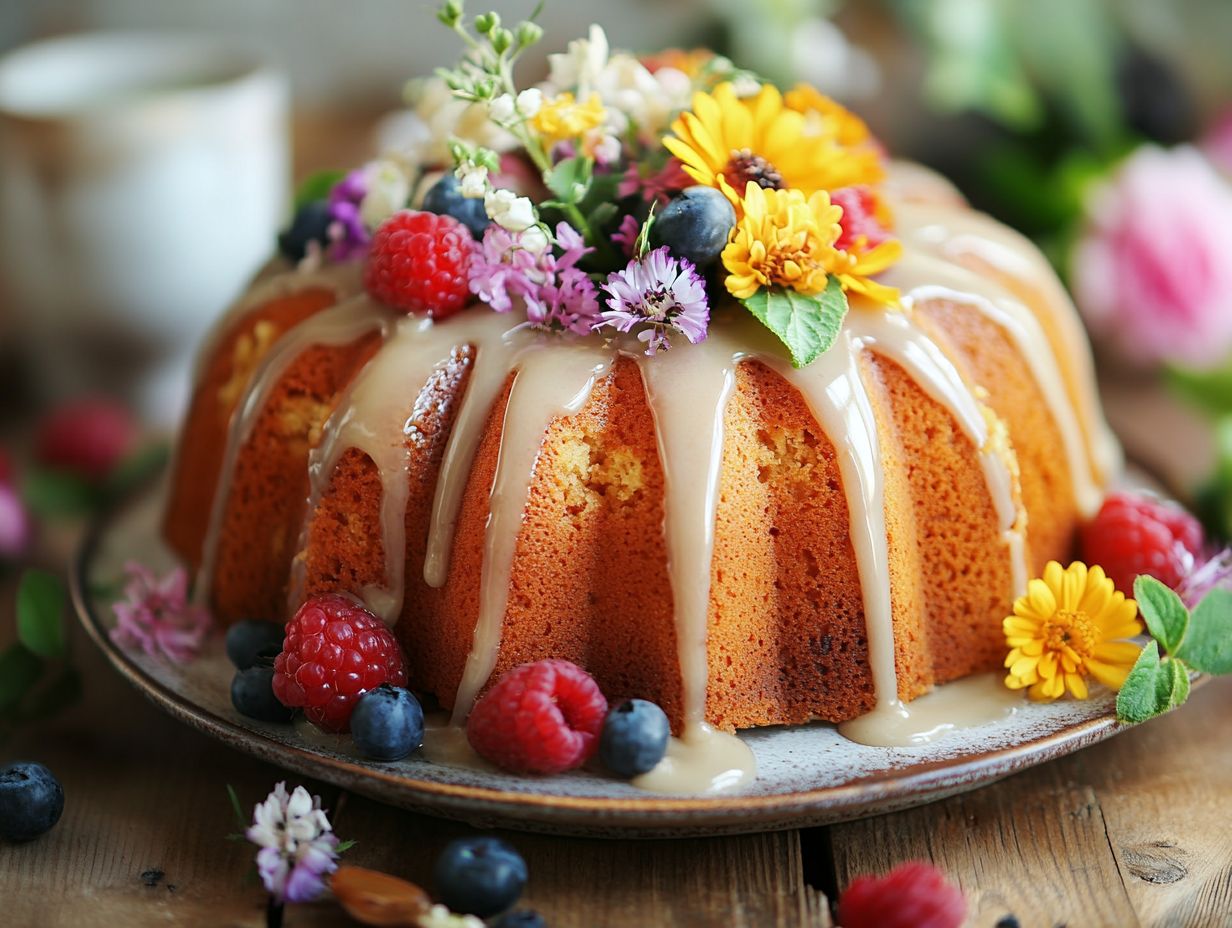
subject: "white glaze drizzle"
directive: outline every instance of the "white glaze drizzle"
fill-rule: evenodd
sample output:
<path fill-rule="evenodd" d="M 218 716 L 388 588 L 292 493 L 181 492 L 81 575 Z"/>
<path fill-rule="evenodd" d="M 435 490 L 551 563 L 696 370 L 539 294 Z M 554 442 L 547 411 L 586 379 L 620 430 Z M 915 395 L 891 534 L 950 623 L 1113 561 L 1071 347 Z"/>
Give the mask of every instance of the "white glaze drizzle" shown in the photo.
<path fill-rule="evenodd" d="M 586 404 L 596 380 L 609 372 L 614 353 L 598 345 L 570 344 L 527 352 L 515 377 L 504 416 L 495 476 L 491 487 L 480 588 L 480 606 L 472 645 L 456 695 L 453 713 L 453 724 L 463 725 L 477 695 L 492 673 L 499 651 L 502 626 L 507 606 L 516 544 L 540 450 L 548 428 L 556 417 L 576 414 Z"/>
<path fill-rule="evenodd" d="M 268 400 L 270 392 L 305 349 L 314 346 L 340 346 L 352 343 L 366 334 L 379 331 L 385 337 L 392 330 L 394 315 L 391 311 L 361 296 L 350 299 L 318 313 L 286 333 L 273 345 L 254 373 L 242 400 L 233 413 L 228 429 L 227 441 L 203 546 L 203 561 L 195 589 L 198 597 L 205 596 L 213 581 L 218 554 L 218 546 L 231 484 L 240 451 L 250 437 L 252 428 Z"/>

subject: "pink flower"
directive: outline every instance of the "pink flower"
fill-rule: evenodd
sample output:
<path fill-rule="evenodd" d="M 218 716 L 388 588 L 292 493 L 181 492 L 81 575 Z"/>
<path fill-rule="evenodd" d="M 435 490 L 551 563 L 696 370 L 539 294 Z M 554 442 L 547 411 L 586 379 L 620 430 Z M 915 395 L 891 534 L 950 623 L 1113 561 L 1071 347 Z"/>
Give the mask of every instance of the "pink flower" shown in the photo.
<path fill-rule="evenodd" d="M 595 285 L 585 273 L 575 268 L 567 268 L 560 273 L 554 283 L 543 285 L 525 299 L 528 321 L 534 326 L 551 330 L 566 331 L 581 335 L 589 334 L 599 318 L 599 304 Z"/>
<path fill-rule="evenodd" d="M 1221 360 L 1232 346 L 1232 189 L 1194 148 L 1180 147 L 1170 150 L 1143 145 L 1121 165 L 1112 178 L 1087 197 L 1088 224 L 1073 256 L 1073 280 L 1076 299 L 1093 333 L 1115 346 L 1127 359 L 1146 364 L 1169 362 L 1205 367 Z"/>
<path fill-rule="evenodd" d="M 313 796 L 301 785 L 288 794 L 284 782 L 279 782 L 267 798 L 254 809 L 253 824 L 244 832 L 247 839 L 261 848 L 257 855 L 258 872 L 266 889 L 278 903 L 312 902 L 325 891 L 325 877 L 337 869 L 338 841 L 318 796 Z"/>
<path fill-rule="evenodd" d="M 618 187 L 618 196 L 623 198 L 640 192 L 646 202 L 657 201 L 661 207 L 668 202 L 674 194 L 693 184 L 693 180 L 685 172 L 681 163 L 677 158 L 671 157 L 658 172 L 643 176 L 639 165 L 633 164 L 628 168 Z"/>
<path fill-rule="evenodd" d="M 187 574 L 183 568 L 176 568 L 160 579 L 141 563 L 130 562 L 124 566 L 128 582 L 124 591 L 127 600 L 115 603 L 113 609 L 118 623 L 110 632 L 111 639 L 122 647 L 142 650 L 151 657 L 165 656 L 178 663 L 187 663 L 196 656 L 211 622 L 210 614 L 204 607 L 189 603 L 187 595 Z"/>
<path fill-rule="evenodd" d="M 610 309 L 602 313 L 594 328 L 610 327 L 623 333 L 638 329 L 637 339 L 647 345 L 645 354 L 654 355 L 658 350 L 671 348 L 668 332 L 674 328 L 694 344 L 705 340 L 709 322 L 709 306 L 704 283 L 691 261 L 671 257 L 668 247 L 660 247 L 629 263 L 625 269 L 609 274 L 603 288 L 608 295 L 607 303 Z"/>
<path fill-rule="evenodd" d="M 643 225 L 632 214 L 626 214 L 622 219 L 618 229 L 612 236 L 612 240 L 620 246 L 626 258 L 631 258 Z"/>

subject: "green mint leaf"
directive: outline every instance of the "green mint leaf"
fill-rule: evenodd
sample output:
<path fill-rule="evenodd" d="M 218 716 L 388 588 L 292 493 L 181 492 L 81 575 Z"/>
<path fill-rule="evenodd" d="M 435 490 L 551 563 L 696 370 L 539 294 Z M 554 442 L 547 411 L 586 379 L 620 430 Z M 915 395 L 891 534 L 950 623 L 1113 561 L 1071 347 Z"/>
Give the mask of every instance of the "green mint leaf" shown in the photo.
<path fill-rule="evenodd" d="M 557 164 L 547 176 L 546 183 L 550 191 L 563 203 L 569 205 L 577 204 L 586 196 L 590 183 L 592 164 L 589 159 L 579 157 L 565 158 Z"/>
<path fill-rule="evenodd" d="M 780 339 L 790 352 L 793 366 L 800 368 L 811 363 L 832 346 L 839 333 L 848 308 L 847 300 L 836 277 L 831 277 L 825 290 L 816 295 L 804 295 L 793 290 L 763 288 L 742 302 L 756 318 Z"/>
<path fill-rule="evenodd" d="M 23 574 L 19 584 L 17 596 L 17 622 L 18 638 L 23 645 L 37 656 L 50 659 L 61 657 L 65 650 L 65 634 L 63 620 L 66 598 L 62 583 L 56 576 L 42 570 L 30 569 Z"/>
<path fill-rule="evenodd" d="M 1232 364 L 1225 365 L 1207 370 L 1194 370 L 1183 368 L 1170 368 L 1165 370 L 1167 383 L 1187 401 L 1213 415 L 1220 416 L 1232 413 Z"/>
<path fill-rule="evenodd" d="M 139 449 L 122 459 L 108 476 L 104 484 L 104 491 L 112 500 L 124 497 L 163 470 L 170 458 L 170 447 L 165 443 L 159 442 Z"/>
<path fill-rule="evenodd" d="M 1192 614 L 1188 633 L 1175 655 L 1195 670 L 1212 674 L 1232 674 L 1232 591 L 1218 588 L 1210 591 L 1197 605 Z"/>
<path fill-rule="evenodd" d="M 340 854 L 354 847 L 358 842 L 354 839 L 348 839 L 347 841 L 342 841 L 335 847 L 335 851 Z"/>
<path fill-rule="evenodd" d="M 37 682 L 42 672 L 44 662 L 21 643 L 15 643 L 0 655 L 0 713 L 6 713 L 18 704 L 26 694 Z"/>
<path fill-rule="evenodd" d="M 1190 624 L 1190 613 L 1180 598 L 1174 591 L 1155 578 L 1147 575 L 1141 575 L 1134 580 L 1133 593 L 1141 615 L 1150 633 L 1169 654 L 1175 654 L 1182 643 Z"/>
<path fill-rule="evenodd" d="M 1174 659 L 1160 659 L 1158 643 L 1152 639 L 1139 656 L 1117 696 L 1116 709 L 1118 721 L 1133 723 L 1142 722 L 1162 714 L 1184 702 L 1189 695 L 1190 685 L 1186 668 L 1181 661 Z"/>
<path fill-rule="evenodd" d="M 334 185 L 345 177 L 346 172 L 341 170 L 322 170 L 312 174 L 299 184 L 294 195 L 294 207 L 296 211 L 310 203 L 326 199 Z"/>
<path fill-rule="evenodd" d="M 77 516 L 89 513 L 99 506 L 102 498 L 99 488 L 83 478 L 60 471 L 48 470 L 33 470 L 28 473 L 23 482 L 22 495 L 29 508 L 37 515 L 44 517 L 54 517 Z"/>

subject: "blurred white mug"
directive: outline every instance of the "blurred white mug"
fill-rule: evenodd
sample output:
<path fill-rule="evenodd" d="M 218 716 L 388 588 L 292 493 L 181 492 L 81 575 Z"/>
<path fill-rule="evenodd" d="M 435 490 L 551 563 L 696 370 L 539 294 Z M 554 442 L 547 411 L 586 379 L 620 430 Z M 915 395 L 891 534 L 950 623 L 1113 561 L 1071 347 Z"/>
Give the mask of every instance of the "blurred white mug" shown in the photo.
<path fill-rule="evenodd" d="M 21 337 L 26 340 L 45 397 L 103 388 L 123 391 L 155 422 L 176 418 L 187 396 L 187 360 L 204 331 L 271 251 L 285 205 L 289 179 L 286 81 L 254 54 L 224 40 L 158 33 L 93 33 L 48 40 L 19 49 L 0 60 L 0 291 Z"/>

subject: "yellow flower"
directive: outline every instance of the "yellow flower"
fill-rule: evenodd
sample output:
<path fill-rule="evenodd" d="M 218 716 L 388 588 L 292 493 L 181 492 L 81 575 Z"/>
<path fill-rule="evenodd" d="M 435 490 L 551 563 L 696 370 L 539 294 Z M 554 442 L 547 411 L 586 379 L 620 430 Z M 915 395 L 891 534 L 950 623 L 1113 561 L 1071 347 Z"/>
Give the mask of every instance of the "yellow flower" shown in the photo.
<path fill-rule="evenodd" d="M 835 251 L 831 262 L 827 268 L 829 272 L 837 275 L 844 291 L 859 293 L 877 302 L 887 304 L 898 304 L 900 295 L 896 288 L 873 281 L 871 277 L 885 270 L 900 259 L 902 254 L 902 244 L 895 239 L 885 241 L 873 248 L 867 248 L 867 240 L 863 236 L 846 251 Z"/>
<path fill-rule="evenodd" d="M 862 119 L 840 104 L 807 84 L 799 84 L 783 96 L 786 107 L 805 116 L 805 137 L 832 140 L 843 146 L 868 146 L 870 151 L 876 156 L 876 150 L 873 146 L 871 133 Z M 879 163 L 874 168 L 880 172 L 881 168 Z"/>
<path fill-rule="evenodd" d="M 665 147 L 682 162 L 685 171 L 699 183 L 720 189 L 740 212 L 743 207 L 740 194 L 750 181 L 765 189 L 795 188 L 807 196 L 817 191 L 875 182 L 881 177 L 870 172 L 865 152 L 806 137 L 806 115 L 785 107 L 781 93 L 771 85 L 764 85 L 755 97 L 738 99 L 730 81 L 718 85 L 712 93 L 695 93 L 691 111 L 683 112 L 671 125 L 675 137 L 664 138 Z"/>
<path fill-rule="evenodd" d="M 579 137 L 588 131 L 603 125 L 606 120 L 606 112 L 598 94 L 592 93 L 585 102 L 578 103 L 572 93 L 564 92 L 546 101 L 533 118 L 532 125 L 544 138 L 545 143 L 549 146 L 559 142 Z"/>
<path fill-rule="evenodd" d="M 782 286 L 807 294 L 819 293 L 827 284 L 827 269 L 837 258 L 833 246 L 841 231 L 838 222 L 842 208 L 832 204 L 825 190 L 818 190 L 808 197 L 798 189 L 783 190 L 765 189 L 748 180 L 743 200 L 744 212 L 722 254 L 722 261 L 728 272 L 725 285 L 735 298 L 746 299 L 763 286 Z"/>
<path fill-rule="evenodd" d="M 1081 700 L 1088 696 L 1087 676 L 1115 690 L 1120 689 L 1142 648 L 1127 639 L 1141 633 L 1136 602 L 1115 589 L 1101 567 L 1076 562 L 1065 568 L 1053 560 L 1046 565 L 1043 578 L 1030 580 L 1027 594 L 1014 602 L 1014 615 L 1004 619 L 1003 627 L 1010 650 L 1004 664 L 1010 671 L 1004 683 L 1012 689 L 1026 688 L 1033 701 L 1052 701 L 1068 691 Z"/>

